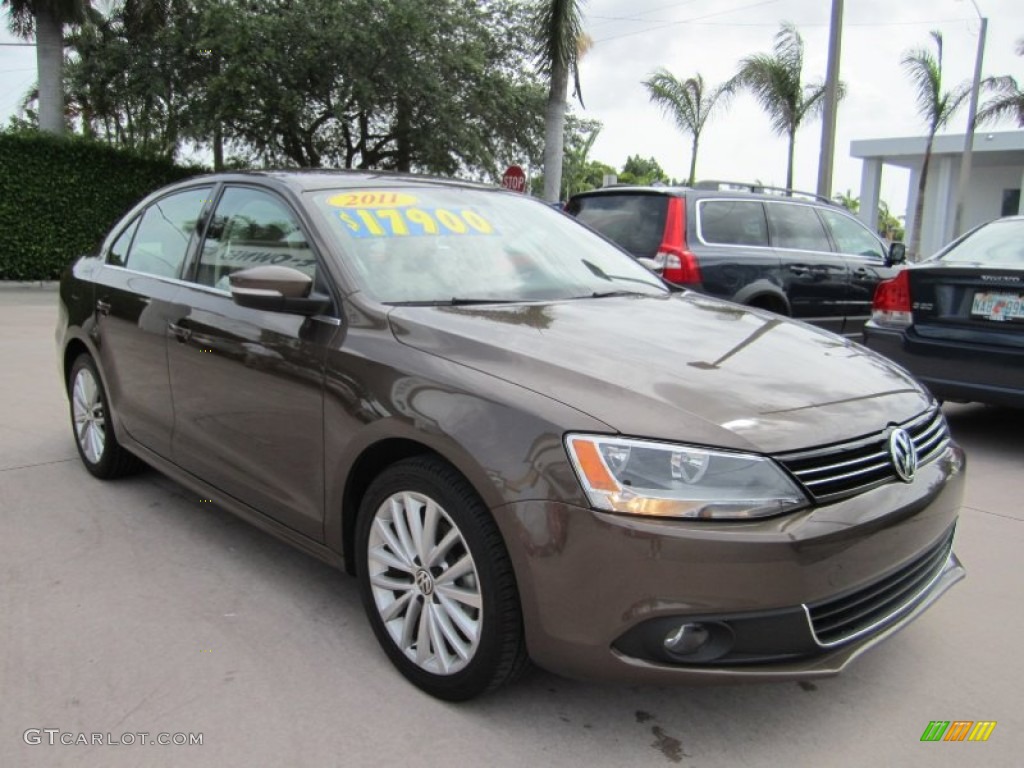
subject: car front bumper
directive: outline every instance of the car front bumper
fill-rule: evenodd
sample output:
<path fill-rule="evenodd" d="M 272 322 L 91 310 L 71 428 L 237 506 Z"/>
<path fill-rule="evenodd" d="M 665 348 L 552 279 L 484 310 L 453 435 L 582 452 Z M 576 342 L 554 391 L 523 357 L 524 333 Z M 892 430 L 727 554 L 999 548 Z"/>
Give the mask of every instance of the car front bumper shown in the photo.
<path fill-rule="evenodd" d="M 518 581 L 529 650 L 535 663 L 557 673 L 578 678 L 660 683 L 689 683 L 803 679 L 837 674 L 855 657 L 912 621 L 965 574 L 949 547 L 963 492 L 964 455 L 953 443 L 939 458 L 920 468 L 913 484 L 889 483 L 840 502 L 766 520 L 725 522 L 669 520 L 613 515 L 554 502 L 520 502 L 495 509 L 495 517 L 507 543 Z M 703 650 L 684 657 L 665 652 L 664 638 L 685 623 L 702 625 L 713 637 Z M 863 606 L 876 611 L 860 626 L 819 638 L 812 614 L 860 611 Z"/>
<path fill-rule="evenodd" d="M 912 328 L 904 331 L 884 328 L 870 321 L 864 328 L 863 342 L 865 346 L 904 367 L 939 399 L 958 401 L 974 401 L 1019 408 L 1024 407 L 1024 347 L 1011 347 L 979 344 L 947 339 L 932 339 L 917 334 Z"/>

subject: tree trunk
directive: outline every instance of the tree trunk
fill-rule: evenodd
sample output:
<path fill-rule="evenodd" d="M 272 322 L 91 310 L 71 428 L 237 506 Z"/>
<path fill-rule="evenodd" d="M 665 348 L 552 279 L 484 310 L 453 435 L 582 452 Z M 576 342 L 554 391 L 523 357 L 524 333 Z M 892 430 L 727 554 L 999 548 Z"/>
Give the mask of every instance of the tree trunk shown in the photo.
<path fill-rule="evenodd" d="M 692 187 L 695 183 L 695 177 L 697 156 L 699 139 L 699 134 L 694 133 L 692 144 L 692 150 L 690 168 L 689 173 L 688 186 Z"/>
<path fill-rule="evenodd" d="M 36 3 L 36 45 L 39 91 L 39 126 L 42 131 L 57 134 L 64 134 L 64 97 L 62 76 L 63 68 L 63 26 L 49 9 L 47 3 Z"/>
<path fill-rule="evenodd" d="M 212 145 L 213 153 L 214 171 L 224 171 L 223 144 L 223 136 L 219 118 L 215 124 L 213 131 Z"/>
<path fill-rule="evenodd" d="M 543 165 L 544 181 L 544 199 L 550 202 L 558 202 L 561 185 L 565 119 L 567 98 L 568 70 L 564 67 L 556 66 L 552 69 L 549 95 L 545 115 L 545 139 Z"/>
<path fill-rule="evenodd" d="M 404 100 L 400 98 L 397 105 L 394 131 L 396 147 L 396 153 L 395 170 L 400 172 L 407 173 L 411 171 L 412 146 L 410 110 Z"/>
<path fill-rule="evenodd" d="M 793 190 L 794 161 L 796 130 L 790 131 L 789 138 L 787 167 L 786 190 Z"/>
<path fill-rule="evenodd" d="M 927 178 L 933 146 L 934 130 L 929 135 L 926 146 L 921 172 L 919 176 L 917 196 L 915 201 L 913 226 L 908 248 L 908 258 L 912 261 L 920 261 L 920 245 Z"/>

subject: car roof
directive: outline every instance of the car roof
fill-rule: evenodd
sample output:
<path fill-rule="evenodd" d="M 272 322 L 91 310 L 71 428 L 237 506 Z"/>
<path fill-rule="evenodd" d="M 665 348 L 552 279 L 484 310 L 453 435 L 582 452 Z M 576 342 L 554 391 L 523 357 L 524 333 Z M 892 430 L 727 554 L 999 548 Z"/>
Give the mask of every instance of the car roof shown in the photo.
<path fill-rule="evenodd" d="M 345 188 L 356 188 L 384 183 L 390 186 L 440 186 L 497 191 L 502 189 L 495 185 L 424 175 L 386 171 L 323 169 L 271 169 L 247 171 L 230 171 L 200 175 L 186 180 L 191 183 L 198 181 L 215 182 L 243 181 L 257 179 L 279 182 L 298 192 Z"/>
<path fill-rule="evenodd" d="M 576 194 L 571 198 L 584 198 L 602 196 L 628 194 L 657 195 L 673 197 L 747 199 L 781 201 L 832 206 L 838 208 L 843 207 L 835 201 L 794 190 L 792 195 L 781 194 L 777 192 L 756 192 L 734 189 L 709 188 L 677 186 L 613 185 Z"/>

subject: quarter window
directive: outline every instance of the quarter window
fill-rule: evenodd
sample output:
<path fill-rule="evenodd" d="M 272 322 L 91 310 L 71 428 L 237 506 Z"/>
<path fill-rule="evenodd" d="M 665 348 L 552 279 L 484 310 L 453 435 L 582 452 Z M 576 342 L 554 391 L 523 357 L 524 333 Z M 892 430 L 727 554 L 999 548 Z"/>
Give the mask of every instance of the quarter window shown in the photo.
<path fill-rule="evenodd" d="M 885 254 L 879 241 L 862 224 L 847 216 L 834 211 L 819 209 L 821 214 L 830 229 L 834 240 L 839 251 L 845 254 L 851 254 L 885 259 Z"/>
<path fill-rule="evenodd" d="M 757 201 L 731 200 L 699 202 L 700 222 L 700 235 L 704 242 L 710 244 L 761 246 L 769 246 L 768 229 L 762 204 Z"/>
<path fill-rule="evenodd" d="M 207 232 L 201 252 L 197 282 L 223 290 L 230 290 L 229 275 L 235 271 L 263 264 L 287 266 L 299 270 L 316 280 L 316 260 L 296 217 L 289 207 L 273 195 L 259 190 L 241 187 L 229 187 L 223 192 Z"/>
<path fill-rule="evenodd" d="M 191 236 L 195 231 L 203 206 L 209 197 L 210 186 L 180 192 L 164 197 L 148 207 L 140 221 L 125 264 L 129 269 L 163 277 L 179 277 L 185 260 Z"/>
<path fill-rule="evenodd" d="M 813 207 L 805 205 L 772 202 L 765 205 L 771 233 L 771 242 L 774 247 L 807 251 L 830 252 L 832 248 L 822 224 Z"/>
<path fill-rule="evenodd" d="M 139 220 L 137 217 L 118 237 L 110 248 L 107 259 L 107 263 L 116 266 L 124 267 L 126 265 L 129 248 L 131 244 L 133 236 L 138 226 Z"/>

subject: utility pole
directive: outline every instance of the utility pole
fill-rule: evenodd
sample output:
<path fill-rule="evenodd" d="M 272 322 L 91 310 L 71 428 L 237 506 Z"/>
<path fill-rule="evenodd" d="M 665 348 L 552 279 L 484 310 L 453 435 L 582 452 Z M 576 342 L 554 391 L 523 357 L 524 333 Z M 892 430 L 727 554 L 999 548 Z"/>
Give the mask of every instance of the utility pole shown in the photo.
<path fill-rule="evenodd" d="M 831 199 L 837 111 L 841 44 L 841 34 L 843 10 L 843 0 L 832 0 L 824 112 L 818 172 L 817 195 Z"/>
<path fill-rule="evenodd" d="M 963 213 L 970 179 L 976 116 L 978 103 L 988 19 L 982 15 L 977 3 L 971 0 L 981 22 L 969 108 L 968 121 L 961 161 L 953 226 L 953 239 L 959 237 L 963 230 Z"/>

